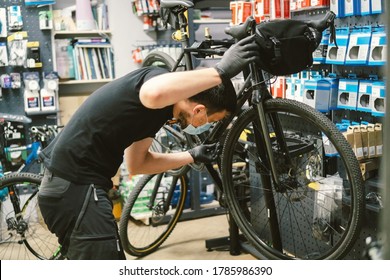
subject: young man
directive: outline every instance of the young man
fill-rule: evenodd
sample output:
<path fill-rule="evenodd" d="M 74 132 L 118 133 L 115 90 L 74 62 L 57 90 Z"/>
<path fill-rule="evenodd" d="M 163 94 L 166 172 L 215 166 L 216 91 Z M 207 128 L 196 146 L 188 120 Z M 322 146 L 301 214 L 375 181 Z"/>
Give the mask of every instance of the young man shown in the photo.
<path fill-rule="evenodd" d="M 214 161 L 218 155 L 216 144 L 201 145 L 189 151 L 170 154 L 155 153 L 148 151 L 154 136 L 166 121 L 174 118 L 190 133 L 198 133 L 208 128 L 208 123 L 218 121 L 234 111 L 236 98 L 230 79 L 241 71 L 243 67 L 258 59 L 257 45 L 251 36 L 230 48 L 215 67 L 198 70 L 170 73 L 159 68 L 140 68 L 102 87 L 92 94 L 80 107 L 63 130 L 49 146 L 41 153 L 46 169 L 38 196 L 40 208 L 46 223 L 51 231 L 56 234 L 69 259 L 125 259 L 118 235 L 116 222 L 112 213 L 112 205 L 106 194 L 112 186 L 111 180 L 123 160 L 124 155 L 130 174 L 150 174 L 159 173 L 194 162 L 210 163 Z"/>

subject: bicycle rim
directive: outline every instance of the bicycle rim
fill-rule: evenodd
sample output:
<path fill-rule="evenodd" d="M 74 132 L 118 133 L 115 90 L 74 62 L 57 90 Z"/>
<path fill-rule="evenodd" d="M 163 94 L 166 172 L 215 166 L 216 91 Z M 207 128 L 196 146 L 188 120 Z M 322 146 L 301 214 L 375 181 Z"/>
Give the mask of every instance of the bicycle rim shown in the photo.
<path fill-rule="evenodd" d="M 123 209 L 120 221 L 120 236 L 125 251 L 131 255 L 140 257 L 150 254 L 159 248 L 168 237 L 177 224 L 185 206 L 187 194 L 187 185 L 185 176 L 170 176 L 166 173 L 162 173 L 157 175 L 146 175 L 141 178 L 132 191 Z M 157 190 L 157 195 L 155 200 L 151 204 L 150 197 L 153 189 Z M 168 192 L 170 189 L 174 191 L 172 199 L 168 199 Z M 167 212 L 163 207 L 165 202 L 169 207 Z"/>
<path fill-rule="evenodd" d="M 147 67 L 151 66 L 163 68 L 171 71 L 175 63 L 174 59 L 169 55 L 163 52 L 159 51 L 151 51 L 145 58 L 142 63 L 142 67 Z"/>
<path fill-rule="evenodd" d="M 0 259 L 4 260 L 19 259 L 49 259 L 59 246 L 56 236 L 49 231 L 43 219 L 38 205 L 37 194 L 41 179 L 39 175 L 27 173 L 17 173 L 7 175 L 0 180 L 1 186 L 1 190 L 4 195 L 1 202 L 0 219 L 1 226 L 0 237 Z M 12 186 L 19 195 L 21 213 L 16 213 L 10 197 L 9 191 Z"/>
<path fill-rule="evenodd" d="M 256 111 L 252 109 L 245 111 L 234 124 L 225 141 L 222 158 L 223 181 L 230 210 L 241 231 L 260 254 L 269 259 L 336 259 L 344 257 L 352 247 L 359 234 L 364 211 L 363 184 L 358 162 L 345 138 L 324 115 L 303 104 L 294 101 L 281 99 L 273 99 L 265 102 L 264 106 L 276 165 L 277 176 L 280 182 L 276 187 L 272 182 L 269 166 L 263 153 L 265 145 L 261 142 L 259 122 Z M 270 121 L 271 114 L 278 116 L 291 159 L 290 163 L 281 150 L 280 145 L 275 136 L 274 126 Z M 236 167 L 240 162 L 241 168 Z"/>

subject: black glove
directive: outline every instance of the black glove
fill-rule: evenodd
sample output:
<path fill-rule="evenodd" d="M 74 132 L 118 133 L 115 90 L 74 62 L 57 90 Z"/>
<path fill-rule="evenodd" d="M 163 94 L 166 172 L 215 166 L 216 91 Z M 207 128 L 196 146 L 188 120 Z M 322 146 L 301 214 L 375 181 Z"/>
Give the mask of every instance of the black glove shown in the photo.
<path fill-rule="evenodd" d="M 220 75 L 222 80 L 226 79 L 230 79 L 235 76 L 242 71 L 245 66 L 252 62 L 260 61 L 259 54 L 260 47 L 258 45 L 255 40 L 255 34 L 245 38 L 232 46 L 227 50 L 219 62 L 215 65 L 215 69 L 217 70 Z"/>
<path fill-rule="evenodd" d="M 189 150 L 188 151 L 193 158 L 195 163 L 211 163 L 215 161 L 218 157 L 221 151 L 221 147 L 219 143 L 215 143 L 213 144 L 206 144 L 200 145 Z"/>

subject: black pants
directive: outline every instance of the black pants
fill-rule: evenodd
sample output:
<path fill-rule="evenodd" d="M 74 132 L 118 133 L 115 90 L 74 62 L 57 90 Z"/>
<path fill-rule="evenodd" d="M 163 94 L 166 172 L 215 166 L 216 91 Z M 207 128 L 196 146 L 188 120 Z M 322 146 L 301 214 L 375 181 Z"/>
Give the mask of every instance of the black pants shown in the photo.
<path fill-rule="evenodd" d="M 106 260 L 121 259 L 126 259 L 119 238 L 117 224 L 112 213 L 112 203 L 108 198 L 106 191 L 92 184 L 88 185 L 78 185 L 53 175 L 50 171 L 46 170 L 38 194 L 38 201 L 44 219 L 50 231 L 56 235 L 65 252 L 68 259 Z"/>

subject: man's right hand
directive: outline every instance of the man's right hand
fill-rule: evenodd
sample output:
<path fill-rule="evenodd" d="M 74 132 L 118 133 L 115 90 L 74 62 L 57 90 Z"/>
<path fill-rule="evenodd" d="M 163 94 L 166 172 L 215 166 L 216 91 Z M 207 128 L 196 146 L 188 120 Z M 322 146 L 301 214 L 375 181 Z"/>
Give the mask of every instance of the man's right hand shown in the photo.
<path fill-rule="evenodd" d="M 255 35 L 252 35 L 243 39 L 229 48 L 225 53 L 221 59 L 215 66 L 215 68 L 220 75 L 222 79 L 230 79 L 235 76 L 240 72 L 250 63 L 255 62 L 260 60 L 259 55 L 259 47 L 255 40 Z"/>
<path fill-rule="evenodd" d="M 207 163 L 205 164 L 211 163 L 216 161 L 221 151 L 221 145 L 217 142 L 218 143 L 200 145 L 189 150 L 188 151 L 194 160 L 195 163 Z"/>

